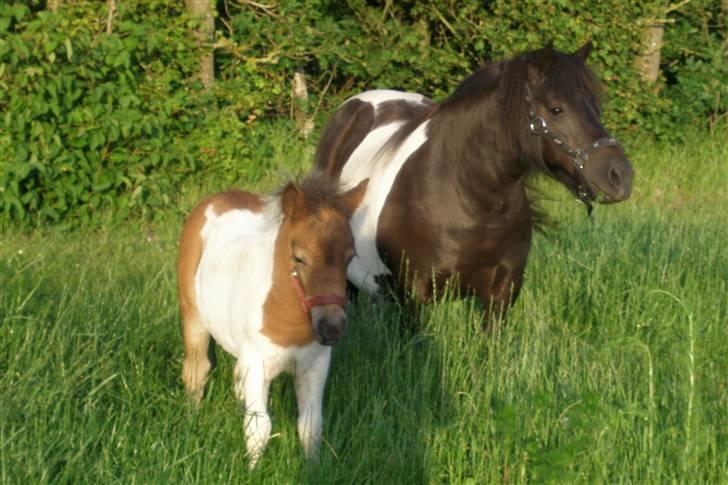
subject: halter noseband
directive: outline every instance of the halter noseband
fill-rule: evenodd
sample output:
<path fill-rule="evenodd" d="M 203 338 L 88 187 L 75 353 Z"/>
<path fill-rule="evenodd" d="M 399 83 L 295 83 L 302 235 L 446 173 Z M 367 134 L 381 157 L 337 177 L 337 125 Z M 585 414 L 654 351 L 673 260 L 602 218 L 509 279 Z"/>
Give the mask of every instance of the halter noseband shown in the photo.
<path fill-rule="evenodd" d="M 346 298 L 335 294 L 327 294 L 306 298 L 303 286 L 300 280 L 299 272 L 293 267 L 290 272 L 292 283 L 295 289 L 304 312 L 308 314 L 313 307 L 321 305 L 331 304 L 335 304 L 345 308 L 347 303 Z"/>
<path fill-rule="evenodd" d="M 591 215 L 593 208 L 591 203 L 594 199 L 594 195 L 589 191 L 583 172 L 586 163 L 590 154 L 602 147 L 609 146 L 616 146 L 620 145 L 619 141 L 611 137 L 603 137 L 583 148 L 573 148 L 549 129 L 544 118 L 536 115 L 529 85 L 525 83 L 527 101 L 530 119 L 529 124 L 529 129 L 532 134 L 539 136 L 543 135 L 550 139 L 553 143 L 567 153 L 572 157 L 572 162 L 577 170 L 577 186 L 576 190 L 577 200 L 585 204 L 589 215 Z"/>

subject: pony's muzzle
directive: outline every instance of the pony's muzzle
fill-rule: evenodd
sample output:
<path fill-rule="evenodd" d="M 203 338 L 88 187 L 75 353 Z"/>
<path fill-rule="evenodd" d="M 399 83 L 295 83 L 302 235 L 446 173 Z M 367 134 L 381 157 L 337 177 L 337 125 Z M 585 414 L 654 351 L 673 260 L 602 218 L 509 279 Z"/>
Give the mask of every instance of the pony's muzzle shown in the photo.
<path fill-rule="evenodd" d="M 603 187 L 606 198 L 603 202 L 617 202 L 626 200 L 630 197 L 632 188 L 633 170 L 629 162 L 624 163 L 621 159 L 610 164 L 607 173 L 607 184 Z"/>
<path fill-rule="evenodd" d="M 345 332 L 346 326 L 346 314 L 344 308 L 337 304 L 318 305 L 311 309 L 311 319 L 315 336 L 317 340 L 320 344 L 329 346 L 337 343 Z"/>
<path fill-rule="evenodd" d="M 588 156 L 584 165 L 583 174 L 589 189 L 595 196 L 595 200 L 601 203 L 614 203 L 626 200 L 630 197 L 632 189 L 633 169 L 629 160 L 625 155 L 622 147 L 613 139 L 608 139 L 614 142 L 610 144 L 606 144 L 586 150 Z"/>

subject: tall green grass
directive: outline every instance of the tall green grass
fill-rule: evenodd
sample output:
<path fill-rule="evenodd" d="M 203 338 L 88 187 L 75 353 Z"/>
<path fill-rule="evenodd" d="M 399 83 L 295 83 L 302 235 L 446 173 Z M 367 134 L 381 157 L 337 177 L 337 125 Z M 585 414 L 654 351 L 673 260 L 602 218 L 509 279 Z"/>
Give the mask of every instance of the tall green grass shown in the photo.
<path fill-rule="evenodd" d="M 442 301 L 425 308 L 416 329 L 402 328 L 398 306 L 361 297 L 351 309 L 349 332 L 335 350 L 325 401 L 324 443 L 317 463 L 306 463 L 297 439 L 294 391 L 288 377 L 274 381 L 270 403 L 275 435 L 255 471 L 247 470 L 241 409 L 232 393 L 232 360 L 220 350 L 200 409 L 186 403 L 180 377 L 182 350 L 175 287 L 174 263 L 181 216 L 201 193 L 216 187 L 214 181 L 186 189 L 180 196 L 180 210 L 153 223 L 66 234 L 45 230 L 27 234 L 5 232 L 0 253 L 0 478 L 3 483 L 85 482 L 104 483 L 522 483 L 526 482 L 637 483 L 724 483 L 728 482 L 728 252 L 725 245 L 728 238 L 728 144 L 718 138 L 705 138 L 689 146 L 659 146 L 647 142 L 628 147 L 636 169 L 634 198 L 613 207 L 597 207 L 592 219 L 553 182 L 543 181 L 544 207 L 556 225 L 534 240 L 523 291 L 506 324 L 484 331 L 479 326 L 479 309 L 475 301 Z M 288 141 L 284 130 L 272 137 L 269 162 L 290 172 L 310 158 L 310 145 Z M 251 184 L 257 189 L 274 187 L 279 176 L 265 170 Z"/>

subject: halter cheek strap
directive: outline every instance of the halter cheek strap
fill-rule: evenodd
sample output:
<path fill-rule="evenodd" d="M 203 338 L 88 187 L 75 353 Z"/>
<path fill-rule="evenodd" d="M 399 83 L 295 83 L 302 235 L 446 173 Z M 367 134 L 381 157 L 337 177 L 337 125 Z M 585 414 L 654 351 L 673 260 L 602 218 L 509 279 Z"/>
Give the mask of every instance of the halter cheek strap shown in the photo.
<path fill-rule="evenodd" d="M 312 308 L 320 305 L 335 304 L 345 308 L 347 303 L 346 297 L 334 294 L 317 295 L 317 296 L 306 298 L 305 291 L 301 282 L 299 272 L 293 267 L 290 272 L 292 283 L 297 294 L 302 307 L 305 313 L 309 313 Z"/>
<path fill-rule="evenodd" d="M 619 141 L 611 137 L 604 137 L 597 140 L 584 148 L 573 148 L 549 129 L 544 118 L 536 115 L 529 85 L 526 82 L 525 87 L 530 119 L 529 125 L 529 129 L 532 134 L 539 136 L 544 136 L 551 140 L 553 143 L 572 157 L 572 162 L 575 166 L 578 180 L 577 185 L 577 199 L 586 205 L 588 214 L 591 215 L 594 196 L 588 188 L 583 172 L 586 163 L 590 154 L 600 148 L 607 146 L 620 146 Z"/>

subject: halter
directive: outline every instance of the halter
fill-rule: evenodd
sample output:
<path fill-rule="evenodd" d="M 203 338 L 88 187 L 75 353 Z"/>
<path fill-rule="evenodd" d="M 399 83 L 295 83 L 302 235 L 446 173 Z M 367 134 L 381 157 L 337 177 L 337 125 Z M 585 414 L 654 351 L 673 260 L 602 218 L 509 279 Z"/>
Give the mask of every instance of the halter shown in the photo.
<path fill-rule="evenodd" d="M 306 298 L 305 291 L 301 282 L 299 272 L 293 267 L 290 272 L 292 283 L 295 289 L 304 312 L 308 314 L 313 307 L 328 304 L 335 304 L 345 308 L 347 303 L 346 298 L 335 294 L 327 294 Z"/>
<path fill-rule="evenodd" d="M 577 170 L 577 186 L 576 190 L 577 200 L 585 204 L 589 216 L 593 209 L 591 202 L 594 200 L 594 196 L 588 188 L 583 172 L 586 163 L 590 154 L 602 147 L 609 146 L 620 146 L 619 141 L 611 137 L 603 137 L 583 148 L 573 148 L 549 129 L 544 118 L 536 115 L 533 104 L 529 83 L 525 83 L 526 91 L 526 99 L 530 116 L 529 129 L 532 134 L 539 136 L 543 135 L 550 139 L 557 146 L 567 153 L 572 157 L 572 162 Z"/>

